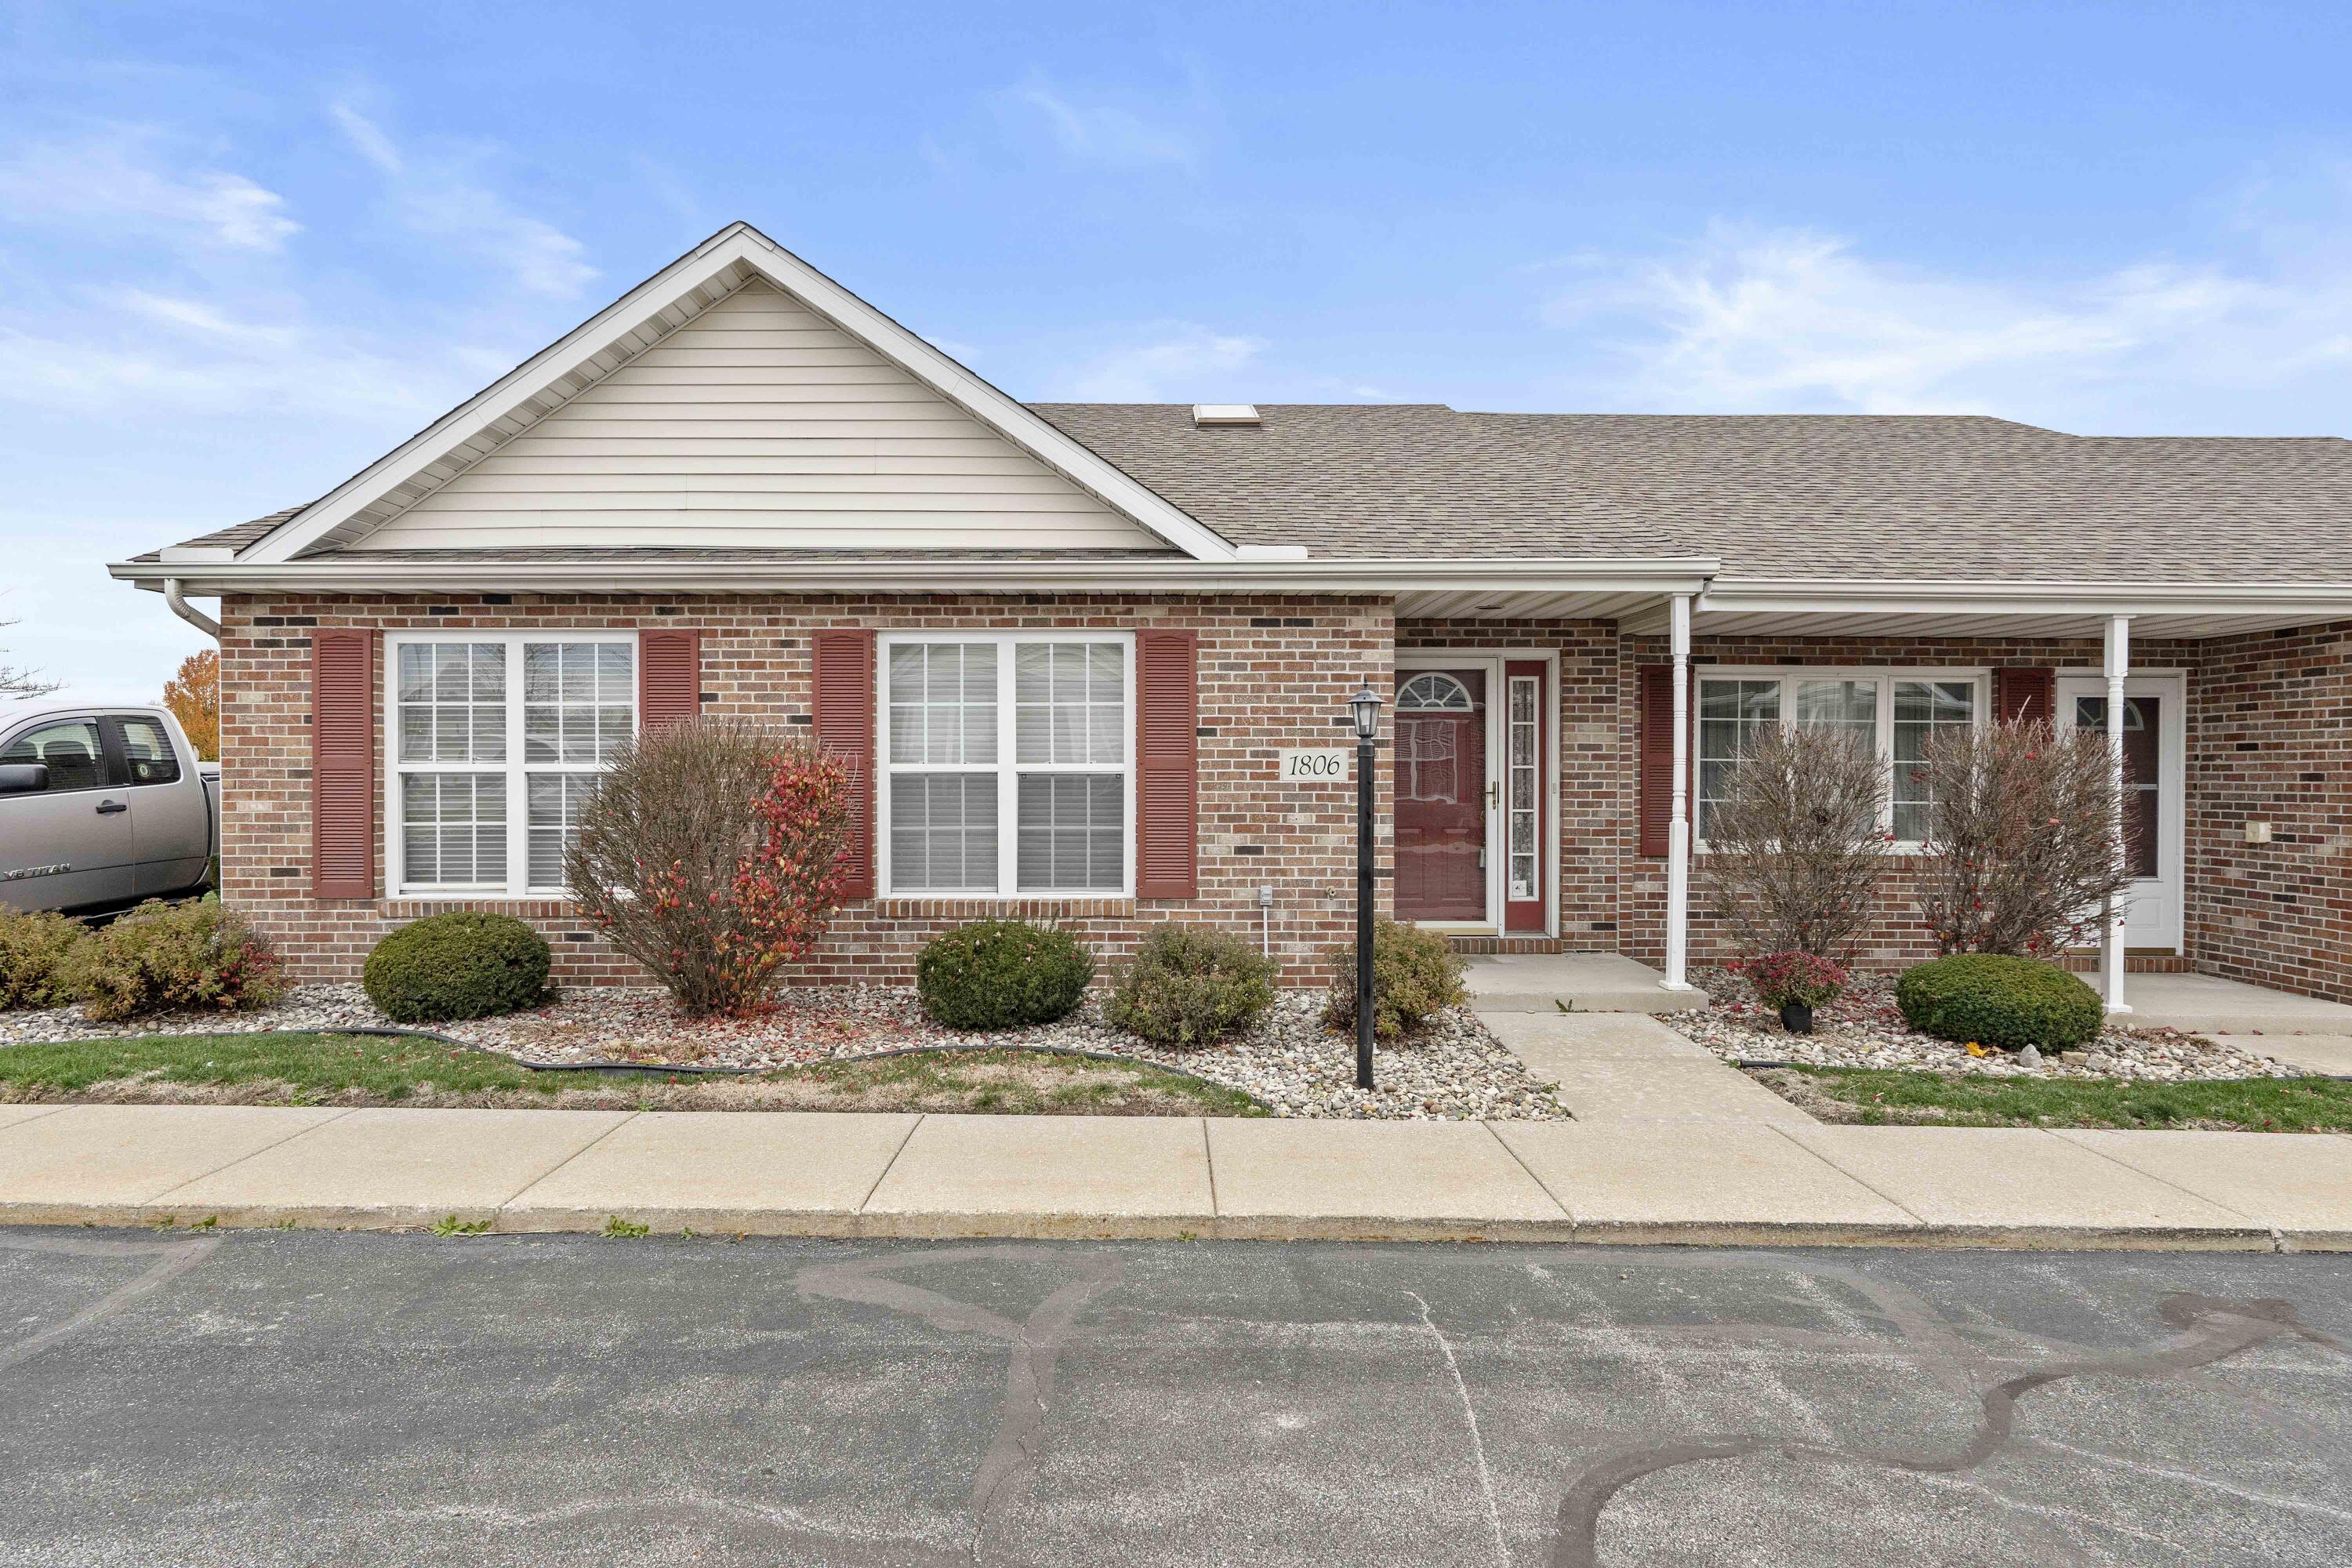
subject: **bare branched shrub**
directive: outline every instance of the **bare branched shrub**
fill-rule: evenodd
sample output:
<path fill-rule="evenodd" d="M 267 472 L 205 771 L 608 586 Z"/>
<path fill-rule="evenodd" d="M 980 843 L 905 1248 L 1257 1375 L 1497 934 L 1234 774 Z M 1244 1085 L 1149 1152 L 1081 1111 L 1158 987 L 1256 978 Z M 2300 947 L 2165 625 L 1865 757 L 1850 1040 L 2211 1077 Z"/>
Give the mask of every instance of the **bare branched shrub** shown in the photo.
<path fill-rule="evenodd" d="M 1930 798 L 1926 845 L 1931 876 L 1923 905 L 1941 951 L 2041 955 L 2075 944 L 2096 930 L 2104 900 L 2125 892 L 2131 878 L 2115 848 L 2114 824 L 2118 803 L 2108 742 L 2104 734 L 2084 729 L 2057 734 L 2047 723 L 2004 723 L 1945 731 L 1928 741 L 1920 767 Z"/>
<path fill-rule="evenodd" d="M 1887 846 L 1880 808 L 1886 793 L 1887 766 L 1870 739 L 1842 728 L 1770 728 L 1751 742 L 1732 772 L 1726 797 L 1711 805 L 1706 825 L 1708 852 L 1703 863 L 1717 914 L 1749 956 L 1793 951 L 1842 963 L 1851 959 L 1873 919 L 1873 892 Z"/>
<path fill-rule="evenodd" d="M 699 721 L 643 734 L 620 750 L 583 816 L 579 837 L 566 855 L 566 879 L 584 913 L 618 950 L 635 959 L 668 987 L 688 1014 L 748 1013 L 761 1005 L 780 968 L 810 952 L 842 900 L 846 878 L 840 862 L 850 825 L 850 782 L 844 766 L 808 742 L 739 722 Z"/>

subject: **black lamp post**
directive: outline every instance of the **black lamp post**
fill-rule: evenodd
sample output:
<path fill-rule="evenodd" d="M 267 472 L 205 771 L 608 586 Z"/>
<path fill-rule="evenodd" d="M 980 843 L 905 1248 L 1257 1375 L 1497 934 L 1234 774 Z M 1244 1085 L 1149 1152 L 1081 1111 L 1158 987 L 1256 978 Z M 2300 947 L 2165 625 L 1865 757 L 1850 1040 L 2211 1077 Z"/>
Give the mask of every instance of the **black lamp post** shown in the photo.
<path fill-rule="evenodd" d="M 1374 741 L 1382 699 L 1367 684 L 1349 701 L 1357 739 L 1358 857 L 1357 1022 L 1357 1087 L 1367 1091 L 1373 1088 L 1374 996 Z"/>

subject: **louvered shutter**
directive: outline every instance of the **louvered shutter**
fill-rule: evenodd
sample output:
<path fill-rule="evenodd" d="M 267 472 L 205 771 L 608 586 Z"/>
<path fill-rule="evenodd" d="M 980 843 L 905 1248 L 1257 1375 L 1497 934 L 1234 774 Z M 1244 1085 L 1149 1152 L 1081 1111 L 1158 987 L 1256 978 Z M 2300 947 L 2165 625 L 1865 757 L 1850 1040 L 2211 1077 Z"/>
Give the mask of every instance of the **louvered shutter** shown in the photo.
<path fill-rule="evenodd" d="M 645 731 L 694 720 L 699 712 L 699 633 L 694 629 L 664 627 L 645 629 L 639 633 L 638 665 L 638 714 L 640 729 Z"/>
<path fill-rule="evenodd" d="M 375 789 L 373 730 L 376 634 L 368 630 L 341 628 L 319 630 L 312 635 L 311 754 L 311 893 L 320 898 L 372 898 L 374 893 L 373 863 Z"/>
<path fill-rule="evenodd" d="M 1197 896 L 1197 634 L 1190 629 L 1150 628 L 1137 632 L 1137 895 L 1145 899 L 1191 899 Z"/>
<path fill-rule="evenodd" d="M 845 851 L 847 897 L 867 898 L 875 893 L 876 635 L 865 628 L 830 628 L 814 633 L 814 725 L 820 749 L 842 762 L 851 776 L 853 806 L 849 842 Z"/>
<path fill-rule="evenodd" d="M 1994 678 L 1996 716 L 2004 722 L 2054 722 L 2054 670 L 2047 668 L 2006 668 L 1996 670 Z"/>
<path fill-rule="evenodd" d="M 1674 733 L 1673 710 L 1673 666 L 1646 664 L 1638 669 L 1639 711 L 1639 765 L 1638 795 L 1639 854 L 1648 857 L 1665 857 L 1669 852 L 1671 817 Z"/>

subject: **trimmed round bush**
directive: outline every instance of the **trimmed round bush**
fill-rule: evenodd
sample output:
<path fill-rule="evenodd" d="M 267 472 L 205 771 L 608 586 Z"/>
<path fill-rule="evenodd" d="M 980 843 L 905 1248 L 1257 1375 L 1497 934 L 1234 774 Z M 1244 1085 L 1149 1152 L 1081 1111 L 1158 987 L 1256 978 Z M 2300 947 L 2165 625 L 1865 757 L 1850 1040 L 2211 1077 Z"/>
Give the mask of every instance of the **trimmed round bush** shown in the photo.
<path fill-rule="evenodd" d="M 925 1010 L 937 1023 L 961 1030 L 1000 1030 L 1054 1021 L 1068 1015 L 1080 1002 L 1096 970 L 1092 956 L 1066 931 L 1008 919 L 970 922 L 930 940 L 918 955 L 917 989 Z"/>
<path fill-rule="evenodd" d="M 2053 964 L 2021 956 L 1965 952 L 1932 961 L 1907 969 L 1897 981 L 1896 1002 L 1905 1018 L 1916 1029 L 1944 1039 L 2017 1051 L 2030 1044 L 2044 1049 L 2065 1049 L 2094 1038 L 2104 1025 L 2104 1008 L 2096 993 L 2078 976 Z"/>
<path fill-rule="evenodd" d="M 1375 1038 L 1393 1043 L 1418 1030 L 1435 1012 L 1466 1002 L 1463 959 L 1443 934 L 1382 919 L 1376 921 L 1373 948 Z M 1355 943 L 1330 948 L 1328 958 L 1333 971 L 1323 1017 L 1326 1027 L 1352 1033 L 1357 1022 L 1357 959 Z"/>
<path fill-rule="evenodd" d="M 1105 1005 L 1105 1015 L 1112 1024 L 1154 1043 L 1179 1047 L 1208 1045 L 1263 1015 L 1275 1003 L 1274 963 L 1244 937 L 1215 928 L 1170 921 L 1149 931 L 1133 958 L 1118 970 Z"/>
<path fill-rule="evenodd" d="M 546 993 L 551 963 L 550 946 L 536 931 L 514 916 L 455 910 L 422 918 L 396 930 L 377 943 L 363 966 L 362 984 L 369 999 L 388 1016 L 403 1024 L 470 1019 L 511 1012 L 535 1005 Z"/>

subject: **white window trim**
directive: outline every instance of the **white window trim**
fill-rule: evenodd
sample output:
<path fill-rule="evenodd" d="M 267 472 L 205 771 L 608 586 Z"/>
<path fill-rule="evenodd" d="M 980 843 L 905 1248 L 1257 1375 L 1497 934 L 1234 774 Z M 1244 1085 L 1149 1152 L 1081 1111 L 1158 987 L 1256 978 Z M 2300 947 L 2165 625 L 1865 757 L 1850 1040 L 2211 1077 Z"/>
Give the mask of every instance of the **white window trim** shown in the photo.
<path fill-rule="evenodd" d="M 1877 689 L 1875 739 L 1881 758 L 1890 766 L 1887 788 L 1879 800 L 1879 824 L 1882 831 L 1892 832 L 1893 797 L 1894 689 L 1902 681 L 1969 682 L 1974 688 L 1971 725 L 1980 730 L 1989 721 L 1991 698 L 1991 668 L 1980 666 L 1748 666 L 1693 665 L 1690 709 L 1692 773 L 1690 802 L 1695 850 L 1703 852 L 1710 847 L 1696 832 L 1700 816 L 1698 795 L 1701 686 L 1710 680 L 1777 680 L 1780 682 L 1780 723 L 1784 730 L 1797 727 L 1790 684 L 1804 679 L 1874 681 Z M 1887 849 L 1896 855 L 1917 855 L 1924 849 L 1920 839 L 1891 839 Z"/>
<path fill-rule="evenodd" d="M 1137 671 L 1133 633 L 1106 629 L 1043 627 L 1011 631 L 916 630 L 881 633 L 877 637 L 874 743 L 876 764 L 875 845 L 877 888 L 884 898 L 1013 901 L 1024 900 L 1133 899 L 1136 874 L 1137 810 Z M 1018 776 L 1024 773 L 1100 773 L 1108 770 L 1101 763 L 1021 764 L 1016 759 L 1015 645 L 1042 643 L 1116 644 L 1123 649 L 1122 799 L 1123 808 L 1122 884 L 1117 889 L 1021 889 L 1018 886 Z M 997 762 L 981 766 L 891 763 L 889 743 L 890 650 L 894 646 L 980 644 L 998 646 Z M 895 884 L 891 855 L 891 786 L 895 773 L 980 772 L 992 767 L 998 779 L 998 875 L 996 889 L 901 888 Z"/>
<path fill-rule="evenodd" d="M 529 885 L 528 772 L 588 773 L 594 764 L 528 764 L 525 759 L 522 647 L 526 644 L 562 643 L 625 644 L 632 648 L 631 733 L 635 733 L 640 718 L 638 697 L 642 655 L 637 632 L 549 627 L 518 631 L 396 631 L 384 634 L 383 710 L 383 803 L 386 896 L 401 898 L 567 898 L 569 889 Z M 506 760 L 499 763 L 403 763 L 399 759 L 398 669 L 401 647 L 431 644 L 498 644 L 507 647 L 507 708 Z M 400 792 L 400 777 L 406 772 L 472 773 L 500 772 L 507 779 L 507 879 L 497 883 L 408 883 L 402 879 L 405 863 Z"/>

